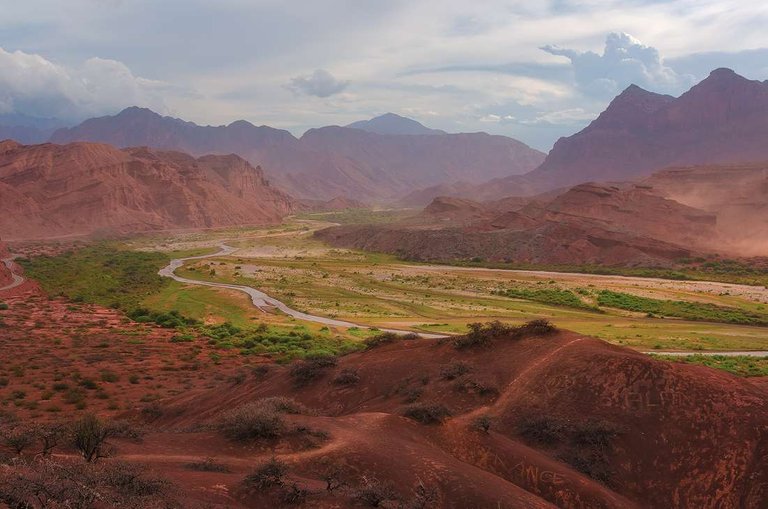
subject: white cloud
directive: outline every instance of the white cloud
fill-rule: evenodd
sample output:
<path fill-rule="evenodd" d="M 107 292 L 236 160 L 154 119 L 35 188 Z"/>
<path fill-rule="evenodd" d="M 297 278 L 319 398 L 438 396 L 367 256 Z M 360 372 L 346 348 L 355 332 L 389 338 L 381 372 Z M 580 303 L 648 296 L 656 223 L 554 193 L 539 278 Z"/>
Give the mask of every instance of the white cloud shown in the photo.
<path fill-rule="evenodd" d="M 51 117 L 72 120 L 114 112 L 125 107 L 133 105 L 146 106 L 163 112 L 165 108 L 162 94 L 172 89 L 168 84 L 136 77 L 128 67 L 119 61 L 97 58 L 90 58 L 77 67 L 68 67 L 54 63 L 39 55 L 18 51 L 10 53 L 0 47 L 0 113 L 17 113 L 40 117 Z"/>
<path fill-rule="evenodd" d="M 59 111 L 92 111 L 97 115 L 129 102 L 161 109 L 164 104 L 173 115 L 206 124 L 228 123 L 240 118 L 301 133 L 308 128 L 331 124 L 342 125 L 386 111 L 402 112 L 433 127 L 451 131 L 486 130 L 515 137 L 546 150 L 557 137 L 574 133 L 606 107 L 609 100 L 631 82 L 658 92 L 679 93 L 687 87 L 689 75 L 702 80 L 713 66 L 732 66 L 749 78 L 768 79 L 765 52 L 745 53 L 746 49 L 766 47 L 767 3 L 732 0 L 460 0 L 328 0 L 302 3 L 288 0 L 67 0 L 36 0 L 32 2 L 5 2 L 0 20 L 4 47 L 42 56 L 54 69 L 14 84 L 8 98 L 8 69 L 4 61 L 0 67 L 0 103 L 19 111 L 54 116 Z M 116 69 L 100 63 L 86 85 L 82 85 L 87 60 L 94 56 L 118 60 Z M 605 43 L 607 32 L 632 33 L 638 40 L 619 35 Z M 137 76 L 150 76 L 180 88 L 143 80 Z M 480 121 L 488 115 L 499 116 L 499 122 Z M 554 44 L 552 54 L 538 48 Z M 119 82 L 109 86 L 106 76 Z M 200 93 L 191 97 L 190 87 Z"/>
<path fill-rule="evenodd" d="M 344 81 L 336 79 L 332 74 L 323 69 L 317 69 L 312 74 L 300 76 L 292 78 L 288 88 L 298 94 L 302 94 L 325 98 L 339 93 L 345 90 L 349 86 L 349 81 Z"/>
<path fill-rule="evenodd" d="M 644 88 L 659 92 L 678 94 L 696 82 L 693 76 L 679 74 L 665 64 L 657 49 L 646 45 L 627 33 L 612 33 L 607 36 L 603 55 L 590 51 L 580 51 L 549 45 L 540 48 L 553 55 L 569 58 L 574 73 L 576 85 L 587 95 L 604 96 L 614 96 L 633 83 Z"/>

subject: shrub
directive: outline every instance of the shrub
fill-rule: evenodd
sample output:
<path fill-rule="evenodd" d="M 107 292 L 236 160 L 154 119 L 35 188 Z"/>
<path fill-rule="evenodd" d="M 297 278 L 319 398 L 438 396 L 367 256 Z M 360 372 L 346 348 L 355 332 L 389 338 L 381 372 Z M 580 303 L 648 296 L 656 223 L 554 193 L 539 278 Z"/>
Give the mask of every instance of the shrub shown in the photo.
<path fill-rule="evenodd" d="M 270 488 L 283 485 L 285 476 L 287 474 L 288 468 L 285 463 L 273 457 L 268 461 L 260 466 L 253 472 L 244 478 L 243 483 L 248 487 L 263 491 Z"/>
<path fill-rule="evenodd" d="M 416 404 L 408 406 L 404 412 L 404 416 L 423 424 L 441 424 L 445 419 L 451 415 L 450 411 L 445 406 L 438 404 L 425 404 Z"/>
<path fill-rule="evenodd" d="M 138 465 L 122 462 L 110 464 L 110 468 L 104 470 L 104 478 L 105 484 L 116 489 L 118 493 L 126 497 L 147 497 L 159 495 L 167 491 L 170 486 L 169 482 L 163 479 L 150 477 L 146 476 L 143 468 Z"/>
<path fill-rule="evenodd" d="M 360 382 L 360 377 L 357 370 L 349 369 L 343 369 L 333 380 L 333 384 L 345 386 L 355 385 Z"/>
<path fill-rule="evenodd" d="M 275 397 L 271 397 L 262 399 L 257 401 L 256 404 L 270 408 L 277 412 L 289 414 L 311 414 L 312 412 L 309 408 L 291 398 L 279 396 Z"/>
<path fill-rule="evenodd" d="M 74 424 L 72 430 L 72 444 L 80 453 L 87 462 L 93 462 L 105 455 L 105 448 L 107 440 L 112 434 L 113 430 L 100 421 L 94 414 L 88 414 Z"/>
<path fill-rule="evenodd" d="M 37 426 L 34 431 L 35 435 L 41 443 L 42 449 L 41 454 L 45 457 L 50 456 L 52 452 L 66 436 L 67 429 L 65 425 L 53 423 L 51 424 L 45 424 Z"/>
<path fill-rule="evenodd" d="M 283 484 L 280 494 L 280 499 L 284 504 L 295 505 L 303 504 L 306 500 L 310 492 L 306 488 L 299 486 L 297 483 Z"/>
<path fill-rule="evenodd" d="M 472 323 L 468 325 L 469 333 L 463 336 L 456 337 L 453 341 L 454 347 L 458 349 L 463 349 L 480 346 L 485 346 L 489 344 L 494 340 L 503 338 L 510 339 L 521 339 L 529 336 L 548 335 L 557 331 L 555 326 L 545 319 L 536 319 L 516 327 L 509 326 L 497 321 L 490 322 L 485 324 L 479 323 Z"/>
<path fill-rule="evenodd" d="M 361 485 L 351 491 L 351 498 L 358 503 L 368 507 L 380 507 L 388 501 L 397 501 L 398 498 L 391 484 L 380 481 L 373 477 L 363 477 Z"/>
<path fill-rule="evenodd" d="M 525 417 L 519 421 L 517 425 L 517 433 L 529 442 L 546 445 L 553 445 L 562 442 L 568 433 L 568 424 L 554 417 L 541 415 Z"/>
<path fill-rule="evenodd" d="M 329 368 L 336 366 L 338 360 L 334 357 L 328 356 L 319 356 L 299 361 L 293 364 L 290 371 L 290 375 L 297 386 L 303 386 L 323 376 Z"/>
<path fill-rule="evenodd" d="M 552 334 L 558 330 L 552 323 L 545 319 L 535 319 L 524 324 L 516 328 L 513 334 L 515 338 L 520 338 L 530 336 L 540 336 Z"/>
<path fill-rule="evenodd" d="M 188 470 L 204 472 L 226 473 L 230 472 L 230 468 L 225 465 L 217 462 L 212 458 L 206 458 L 199 461 L 186 464 L 185 467 Z"/>
<path fill-rule="evenodd" d="M 140 442 L 143 438 L 145 432 L 142 428 L 138 428 L 128 421 L 124 420 L 116 420 L 118 421 L 113 421 L 106 424 L 109 430 L 109 437 L 122 438 Z"/>
<path fill-rule="evenodd" d="M 456 380 L 453 385 L 453 389 L 458 392 L 467 393 L 473 393 L 480 396 L 486 396 L 498 394 L 498 390 L 495 386 L 467 377 L 463 377 Z"/>
<path fill-rule="evenodd" d="M 491 416 L 486 415 L 476 417 L 471 421 L 470 428 L 483 433 L 487 433 L 491 430 L 492 422 Z"/>
<path fill-rule="evenodd" d="M 461 349 L 479 346 L 483 346 L 488 344 L 493 340 L 511 333 L 515 328 L 507 326 L 499 321 L 494 321 L 485 324 L 477 322 L 468 324 L 469 333 L 463 336 L 458 337 L 454 339 L 454 345 L 457 349 Z"/>
<path fill-rule="evenodd" d="M 364 340 L 363 342 L 367 349 L 372 349 L 383 345 L 392 343 L 401 338 L 398 334 L 391 332 L 382 332 L 382 333 L 372 336 Z"/>
<path fill-rule="evenodd" d="M 471 370 L 469 366 L 465 363 L 461 362 L 455 362 L 451 364 L 443 367 L 442 367 L 440 371 L 440 375 L 441 379 L 446 380 L 453 380 L 467 373 Z"/>
<path fill-rule="evenodd" d="M 224 414 L 219 425 L 219 429 L 223 435 L 231 440 L 242 442 L 260 439 L 275 439 L 282 435 L 286 428 L 284 420 L 274 408 L 257 402 L 243 405 Z"/>
<path fill-rule="evenodd" d="M 11 429 L 3 430 L 0 434 L 3 444 L 13 450 L 19 457 L 26 448 L 27 449 L 33 445 L 35 440 L 35 436 L 32 429 L 27 427 L 17 426 Z"/>
<path fill-rule="evenodd" d="M 66 508 L 121 507 L 181 507 L 167 496 L 171 484 L 164 480 L 148 477 L 140 466 L 121 463 L 96 465 L 88 463 L 57 462 L 53 460 L 44 459 L 40 461 L 18 463 L 18 468 L 0 470 L 0 499 L 10 507 L 21 508 L 36 508 L 41 507 Z"/>
<path fill-rule="evenodd" d="M 535 416 L 522 420 L 518 425 L 518 433 L 529 441 L 548 446 L 557 446 L 559 450 L 558 457 L 578 470 L 596 480 L 608 484 L 613 476 L 613 472 L 610 464 L 609 457 L 612 447 L 613 439 L 620 434 L 619 430 L 610 423 L 594 420 L 578 423 L 572 423 L 550 416 Z"/>

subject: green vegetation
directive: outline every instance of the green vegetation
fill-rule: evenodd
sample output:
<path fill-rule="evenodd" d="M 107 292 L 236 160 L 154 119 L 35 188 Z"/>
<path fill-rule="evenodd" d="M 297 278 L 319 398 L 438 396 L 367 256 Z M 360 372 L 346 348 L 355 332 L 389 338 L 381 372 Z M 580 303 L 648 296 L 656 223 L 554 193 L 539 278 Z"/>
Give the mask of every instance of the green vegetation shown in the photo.
<path fill-rule="evenodd" d="M 768 357 L 742 356 L 708 355 L 695 355 L 683 356 L 664 355 L 655 354 L 654 357 L 672 362 L 681 362 L 685 363 L 703 365 L 711 368 L 723 370 L 742 377 L 755 377 L 768 376 Z"/>
<path fill-rule="evenodd" d="M 518 287 L 503 290 L 498 292 L 498 294 L 513 298 L 521 299 L 553 305 L 582 309 L 590 309 L 597 310 L 595 306 L 585 302 L 573 292 L 569 290 L 556 288 L 532 288 Z"/>
<path fill-rule="evenodd" d="M 468 325 L 469 332 L 465 335 L 454 338 L 453 344 L 456 349 L 464 349 L 488 345 L 494 341 L 500 339 L 518 340 L 530 336 L 545 336 L 553 334 L 557 332 L 557 328 L 545 319 L 537 319 L 525 323 L 519 326 L 510 326 L 500 322 L 496 321 L 485 323 L 472 323 Z"/>
<path fill-rule="evenodd" d="M 297 216 L 298 219 L 306 219 L 323 221 L 341 224 L 382 224 L 394 222 L 405 218 L 414 215 L 417 211 L 404 209 L 382 210 L 375 210 L 363 208 L 331 212 L 313 213 L 302 214 Z"/>
<path fill-rule="evenodd" d="M 297 358 L 306 358 L 310 359 L 328 357 L 351 352 L 360 349 L 363 345 L 359 342 L 332 336 L 329 332 L 312 333 L 304 326 L 287 327 L 283 326 L 268 326 L 264 324 L 246 329 L 242 329 L 227 322 L 222 324 L 197 327 L 198 332 L 209 339 L 209 343 L 219 348 L 238 348 L 243 355 L 269 355 L 275 357 L 279 360 L 287 360 Z"/>
<path fill-rule="evenodd" d="M 46 292 L 52 295 L 65 296 L 76 302 L 88 302 L 129 311 L 138 308 L 144 298 L 160 291 L 168 284 L 168 280 L 159 276 L 156 272 L 170 261 L 164 253 L 127 251 L 120 250 L 106 243 L 102 243 L 54 256 L 44 256 L 18 260 L 29 277 L 38 281 Z"/>
<path fill-rule="evenodd" d="M 729 323 L 748 325 L 768 325 L 768 315 L 761 315 L 741 309 L 728 307 L 705 303 L 656 299 L 608 290 L 600 290 L 598 294 L 597 302 L 601 306 L 645 313 L 649 315 L 665 317 L 675 317 L 690 320 Z"/>
<path fill-rule="evenodd" d="M 732 260 L 715 258 L 711 260 L 700 259 L 687 259 L 679 260 L 676 268 L 650 267 L 611 267 L 595 265 L 583 265 L 569 264 L 557 265 L 504 262 L 491 262 L 476 258 L 469 260 L 445 260 L 440 262 L 455 266 L 499 269 L 556 272 L 666 279 L 682 281 L 710 281 L 768 287 L 768 266 L 762 265 L 749 265 L 743 262 Z M 418 264 L 419 260 L 407 260 Z"/>

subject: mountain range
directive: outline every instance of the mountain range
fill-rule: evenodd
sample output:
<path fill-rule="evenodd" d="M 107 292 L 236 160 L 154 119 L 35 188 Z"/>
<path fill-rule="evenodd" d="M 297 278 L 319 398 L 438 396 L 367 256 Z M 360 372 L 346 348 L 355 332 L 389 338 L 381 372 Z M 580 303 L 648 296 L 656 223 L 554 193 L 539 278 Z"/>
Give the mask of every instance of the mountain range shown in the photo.
<path fill-rule="evenodd" d="M 543 162 L 544 154 L 510 138 L 479 133 L 448 134 L 427 128 L 415 121 L 390 114 L 346 127 L 332 126 L 309 130 L 299 139 L 286 131 L 239 121 L 220 127 L 202 126 L 169 117 L 164 117 L 146 109 L 131 107 L 114 116 L 90 119 L 77 126 L 56 131 L 50 139 L 55 143 L 82 141 L 106 143 L 119 147 L 147 146 L 164 150 L 177 150 L 196 155 L 234 153 L 264 168 L 271 181 L 294 197 L 325 200 L 343 196 L 368 202 L 393 200 L 414 189 L 460 179 L 479 184 L 490 179 L 528 172 Z"/>
<path fill-rule="evenodd" d="M 414 190 L 402 198 L 401 203 L 421 207 L 439 195 L 458 196 L 478 200 L 491 200 L 513 195 L 525 196 L 593 181 L 624 181 L 641 178 L 661 169 L 672 166 L 745 163 L 768 160 L 768 82 L 749 80 L 728 69 L 715 70 L 705 79 L 677 98 L 647 91 L 635 85 L 630 86 L 612 101 L 604 112 L 579 133 L 558 140 L 541 165 L 523 176 L 511 175 L 481 184 L 446 182 L 430 187 Z"/>

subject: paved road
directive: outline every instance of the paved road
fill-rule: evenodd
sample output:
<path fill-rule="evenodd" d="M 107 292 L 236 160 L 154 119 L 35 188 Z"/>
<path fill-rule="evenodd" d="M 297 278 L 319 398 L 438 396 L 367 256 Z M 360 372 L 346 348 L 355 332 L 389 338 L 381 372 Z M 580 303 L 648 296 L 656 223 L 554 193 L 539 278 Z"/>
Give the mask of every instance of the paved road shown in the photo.
<path fill-rule="evenodd" d="M 25 281 L 25 278 L 15 273 L 13 270 L 14 263 L 13 262 L 13 258 L 9 258 L 0 260 L 8 269 L 11 272 L 13 280 L 10 284 L 0 287 L 0 291 L 10 290 L 19 286 Z"/>
<path fill-rule="evenodd" d="M 235 290 L 248 294 L 254 306 L 265 312 L 271 309 L 277 309 L 288 315 L 300 320 L 308 321 L 336 327 L 354 327 L 366 329 L 370 329 L 370 326 L 305 313 L 291 308 L 284 303 L 255 288 L 249 286 L 188 279 L 175 274 L 175 271 L 189 261 L 229 255 L 238 250 L 225 244 L 220 244 L 221 250 L 212 254 L 173 260 L 157 273 L 162 276 L 171 278 L 182 283 Z M 414 331 L 392 329 L 378 329 L 387 332 L 392 332 L 398 334 L 407 334 Z M 437 338 L 446 337 L 445 335 L 418 333 L 422 338 Z"/>

